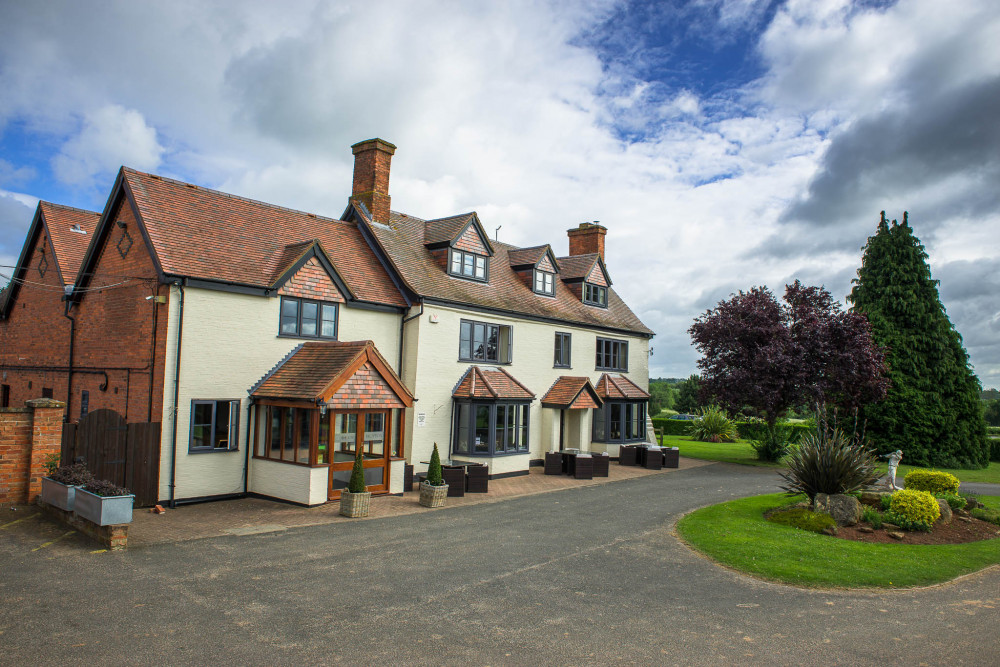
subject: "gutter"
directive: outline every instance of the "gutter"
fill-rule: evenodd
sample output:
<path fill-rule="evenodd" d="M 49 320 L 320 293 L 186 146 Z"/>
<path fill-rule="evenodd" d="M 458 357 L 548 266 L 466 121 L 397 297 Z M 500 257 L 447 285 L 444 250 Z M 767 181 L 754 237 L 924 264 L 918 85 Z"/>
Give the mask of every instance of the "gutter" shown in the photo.
<path fill-rule="evenodd" d="M 179 394 L 179 375 L 181 364 L 181 351 L 183 324 L 184 292 L 184 285 L 182 281 L 178 281 L 174 284 L 178 286 L 180 295 L 175 360 L 174 393 L 173 408 L 173 424 L 170 473 L 169 490 L 169 507 L 176 508 L 175 491 L 177 453 L 176 449 L 177 441 L 178 410 Z"/>

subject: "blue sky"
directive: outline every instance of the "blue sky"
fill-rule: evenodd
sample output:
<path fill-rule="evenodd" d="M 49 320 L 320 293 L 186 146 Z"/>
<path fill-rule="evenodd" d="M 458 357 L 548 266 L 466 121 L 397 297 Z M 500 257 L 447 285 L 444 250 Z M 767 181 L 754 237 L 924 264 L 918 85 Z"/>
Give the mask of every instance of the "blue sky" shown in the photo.
<path fill-rule="evenodd" d="M 846 0 L 704 0 L 649 3 L 616 1 L 471 3 L 449 2 L 177 2 L 5 2 L 0 11 L 0 266 L 14 264 L 38 198 L 100 211 L 120 164 L 324 215 L 340 215 L 350 190 L 351 143 L 377 135 L 398 145 L 390 180 L 394 209 L 429 218 L 473 210 L 509 244 L 552 243 L 558 255 L 566 252 L 566 229 L 596 218 L 608 227 L 608 265 L 616 288 L 656 333 L 650 376 L 686 376 L 696 369 L 687 329 L 694 318 L 734 291 L 765 284 L 778 293 L 795 278 L 845 296 L 882 209 L 895 219 L 908 209 L 913 229 L 925 245 L 947 309 L 985 386 L 1000 386 L 1000 89 L 1000 7 L 992 0 L 853 2 Z"/>

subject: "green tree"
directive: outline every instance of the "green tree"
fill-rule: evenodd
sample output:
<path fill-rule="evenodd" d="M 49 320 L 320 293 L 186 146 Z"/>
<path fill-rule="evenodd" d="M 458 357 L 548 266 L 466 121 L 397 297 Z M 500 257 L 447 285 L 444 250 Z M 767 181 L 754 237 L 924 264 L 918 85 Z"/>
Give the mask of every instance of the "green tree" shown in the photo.
<path fill-rule="evenodd" d="M 656 380 L 649 383 L 650 398 L 649 401 L 649 415 L 655 416 L 665 409 L 671 409 L 674 404 L 676 392 L 673 386 L 666 382 Z"/>
<path fill-rule="evenodd" d="M 867 424 L 867 435 L 882 453 L 901 449 L 904 453 L 904 462 L 926 466 L 959 467 L 984 467 L 988 465 L 989 449 L 980 401 L 981 386 L 971 367 L 960 336 L 951 323 L 940 300 L 936 280 L 932 279 L 924 248 L 912 232 L 905 212 L 902 223 L 887 223 L 883 212 L 875 235 L 868 239 L 849 300 L 855 311 L 867 314 L 875 341 L 887 348 L 891 385 L 885 400 L 864 407 L 861 412 Z"/>
<path fill-rule="evenodd" d="M 693 373 L 690 377 L 678 384 L 677 396 L 673 408 L 682 413 L 694 413 L 701 405 L 698 394 L 700 385 L 700 376 Z"/>

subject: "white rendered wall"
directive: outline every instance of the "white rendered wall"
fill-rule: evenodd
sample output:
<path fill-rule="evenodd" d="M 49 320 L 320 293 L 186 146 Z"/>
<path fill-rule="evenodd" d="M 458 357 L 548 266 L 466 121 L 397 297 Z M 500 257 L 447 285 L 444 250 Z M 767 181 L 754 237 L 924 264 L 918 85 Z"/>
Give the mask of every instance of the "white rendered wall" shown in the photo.
<path fill-rule="evenodd" d="M 179 288 L 171 287 L 167 336 L 160 467 L 160 500 L 170 498 L 171 441 L 176 455 L 175 499 L 181 499 L 243 492 L 247 449 L 249 389 L 297 345 L 310 339 L 278 337 L 280 299 L 185 287 L 179 400 L 177 404 L 177 438 L 173 432 L 174 378 L 178 314 Z M 191 401 L 197 399 L 216 400 L 241 399 L 238 451 L 189 454 L 189 444 Z M 338 318 L 338 340 L 371 340 L 394 369 L 398 360 L 399 314 L 359 309 L 340 304 Z M 251 478 L 257 479 L 253 469 L 265 461 L 250 459 Z M 299 502 L 310 505 L 316 496 L 310 491 Z M 298 468 L 289 464 L 274 463 L 281 468 Z M 325 502 L 326 484 L 324 480 L 321 491 Z M 252 487 L 258 494 L 275 495 Z"/>
<path fill-rule="evenodd" d="M 611 334 L 575 326 L 537 322 L 428 304 L 420 317 L 407 324 L 407 343 L 411 343 L 411 336 L 416 339 L 416 354 L 407 345 L 404 356 L 405 378 L 418 400 L 407 413 L 407 460 L 417 464 L 417 472 L 425 468 L 418 463 L 429 459 L 433 445 L 437 441 L 442 458 L 449 456 L 452 418 L 452 394 L 463 373 L 473 363 L 459 360 L 459 326 L 462 319 L 513 326 L 512 363 L 501 366 L 536 395 L 530 409 L 529 455 L 500 456 L 492 458 L 459 456 L 489 463 L 492 474 L 528 469 L 530 459 L 541 459 L 550 448 L 553 435 L 558 436 L 558 411 L 541 408 L 540 399 L 560 376 L 587 376 L 594 382 L 605 372 L 595 369 L 596 338 L 600 337 L 628 341 L 629 371 L 621 373 L 648 391 L 648 338 Z M 554 335 L 557 331 L 571 334 L 571 368 L 553 368 Z M 605 451 L 602 445 L 590 446 L 590 410 L 585 410 L 585 427 L 572 429 L 575 440 L 566 442 L 569 447 L 573 441 L 586 450 Z M 572 411 L 567 412 L 567 424 L 573 420 Z M 424 426 L 418 426 L 421 413 L 424 417 Z M 550 419 L 556 422 L 553 430 Z M 484 366 L 496 365 L 480 362 Z"/>

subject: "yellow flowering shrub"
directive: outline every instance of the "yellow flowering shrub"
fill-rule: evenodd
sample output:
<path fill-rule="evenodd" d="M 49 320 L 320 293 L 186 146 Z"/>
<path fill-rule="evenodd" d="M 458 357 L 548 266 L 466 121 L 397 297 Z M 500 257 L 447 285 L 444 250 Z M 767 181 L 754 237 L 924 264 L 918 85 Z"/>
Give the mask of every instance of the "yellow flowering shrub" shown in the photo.
<path fill-rule="evenodd" d="M 929 470 L 913 470 L 904 477 L 905 489 L 945 494 L 957 494 L 960 483 L 958 478 L 947 472 Z"/>
<path fill-rule="evenodd" d="M 936 499 L 930 492 L 905 489 L 893 493 L 889 511 L 895 515 L 913 522 L 921 523 L 931 526 L 940 517 L 940 508 Z"/>

